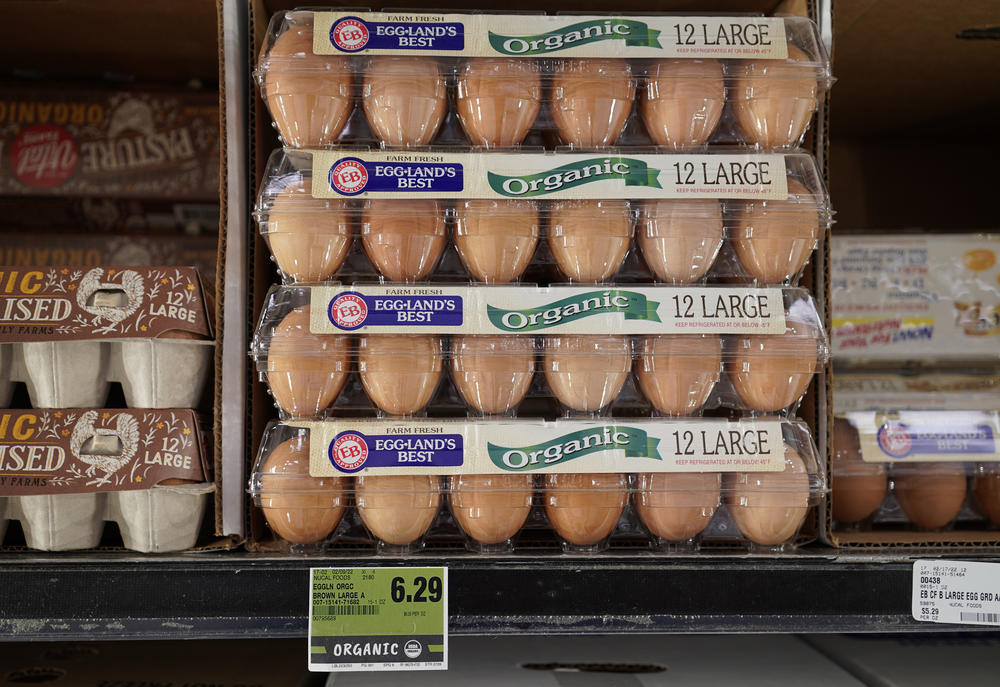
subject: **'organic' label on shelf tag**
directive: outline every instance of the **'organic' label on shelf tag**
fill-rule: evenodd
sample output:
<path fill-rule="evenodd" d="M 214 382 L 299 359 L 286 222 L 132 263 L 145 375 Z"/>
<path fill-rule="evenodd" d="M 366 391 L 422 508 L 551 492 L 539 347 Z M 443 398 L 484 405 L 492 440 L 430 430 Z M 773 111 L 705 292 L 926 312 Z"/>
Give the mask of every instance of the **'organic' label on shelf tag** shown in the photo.
<path fill-rule="evenodd" d="M 902 462 L 990 462 L 1000 460 L 997 441 L 1000 436 L 1000 415 L 995 411 L 917 411 L 895 410 L 890 412 L 859 411 L 847 413 L 846 416 L 859 433 L 863 461 L 875 463 Z"/>
<path fill-rule="evenodd" d="M 312 568 L 310 574 L 308 670 L 316 672 L 359 671 L 446 670 L 448 641 L 448 568 Z"/>
<path fill-rule="evenodd" d="M 428 474 L 441 475 L 535 473 L 703 472 L 772 472 L 784 470 L 784 448 L 780 421 L 672 420 L 556 421 L 505 421 L 357 420 L 340 418 L 321 421 L 288 422 L 310 430 L 310 476 L 321 477 L 360 473 L 372 475 Z"/>
<path fill-rule="evenodd" d="M 785 306 L 781 288 L 711 287 L 618 287 L 582 286 L 537 288 L 518 286 L 452 286 L 430 287 L 356 285 L 311 287 L 311 332 L 323 334 L 362 330 L 366 333 L 480 334 L 589 334 L 599 331 L 616 334 L 776 334 L 785 332 Z"/>
<path fill-rule="evenodd" d="M 318 12 L 314 14 L 314 54 L 409 54 L 496 57 L 657 57 L 786 59 L 787 51 L 784 19 L 759 17 L 603 16 L 488 14 L 417 14 L 374 12 L 338 13 Z"/>
<path fill-rule="evenodd" d="M 1000 563 L 972 562 L 944 560 L 920 560 L 915 562 L 913 568 L 911 609 L 913 618 L 918 621 L 945 623 L 1000 626 Z"/>
<path fill-rule="evenodd" d="M 679 154 L 497 153 L 362 151 L 312 151 L 312 196 L 316 198 L 362 197 L 371 199 L 424 197 L 434 199 L 517 199 L 546 200 L 700 198 L 745 199 L 786 199 L 788 194 L 784 154 Z"/>

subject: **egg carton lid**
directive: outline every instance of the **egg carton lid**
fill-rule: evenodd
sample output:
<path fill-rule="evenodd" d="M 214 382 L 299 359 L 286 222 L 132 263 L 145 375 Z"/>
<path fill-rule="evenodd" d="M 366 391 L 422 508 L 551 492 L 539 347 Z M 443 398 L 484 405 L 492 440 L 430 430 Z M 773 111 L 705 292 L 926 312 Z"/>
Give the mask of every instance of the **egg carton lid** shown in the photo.
<path fill-rule="evenodd" d="M 781 78 L 795 78 L 795 70 L 826 85 L 832 81 L 830 60 L 814 22 L 804 17 L 765 17 L 750 15 L 722 15 L 700 16 L 671 14 L 621 15 L 568 13 L 452 11 L 425 16 L 406 9 L 407 21 L 400 21 L 398 12 L 392 14 L 340 8 L 310 8 L 277 12 L 271 19 L 254 75 L 261 81 L 268 71 L 319 72 L 361 69 L 358 59 L 373 55 L 424 56 L 451 58 L 487 57 L 502 60 L 532 61 L 548 72 L 578 58 L 683 59 L 722 59 L 729 66 L 782 63 Z M 459 68 L 452 63 L 449 72 Z"/>
<path fill-rule="evenodd" d="M 801 482 L 781 480 L 789 464 L 807 476 L 810 493 L 818 496 L 826 491 L 824 469 L 807 426 L 800 421 L 769 418 L 737 420 L 687 418 L 663 419 L 565 420 L 401 420 L 339 418 L 315 421 L 272 421 L 265 430 L 248 490 L 256 496 L 272 493 L 341 493 L 351 488 L 341 478 L 356 476 L 394 476 L 402 484 L 396 488 L 405 493 L 413 489 L 405 484 L 415 476 L 470 476 L 592 475 L 594 489 L 606 484 L 609 474 L 679 474 L 724 473 L 730 486 L 745 485 L 773 492 L 802 491 Z M 267 463 L 277 448 L 289 472 L 278 472 Z M 656 491 L 689 492 L 688 487 L 666 484 Z M 447 483 L 439 488 L 446 492 L 451 488 Z M 475 490 L 475 483 L 461 488 Z"/>
<path fill-rule="evenodd" d="M 588 149 L 564 147 L 548 152 L 534 146 L 502 151 L 471 148 L 460 150 L 431 147 L 391 151 L 365 145 L 324 150 L 275 149 L 268 158 L 253 215 L 263 224 L 277 202 L 284 211 L 304 214 L 346 207 L 342 201 L 403 200 L 401 213 L 438 212 L 432 201 L 495 200 L 498 208 L 525 208 L 527 201 L 598 201 L 616 212 L 622 207 L 616 201 L 634 201 L 626 207 L 639 206 L 635 201 L 671 200 L 670 210 L 682 216 L 700 217 L 705 203 L 698 203 L 690 210 L 691 201 L 713 199 L 721 201 L 728 214 L 739 209 L 758 219 L 815 213 L 819 224 L 830 224 L 834 215 L 822 176 L 814 158 L 805 152 L 755 152 L 737 147 L 710 147 L 687 153 L 659 147 Z M 391 212 L 392 203 L 380 204 L 379 212 Z"/>
<path fill-rule="evenodd" d="M 833 380 L 834 390 L 834 411 L 839 414 L 851 411 L 891 409 L 948 411 L 953 410 L 991 410 L 1000 408 L 1000 375 L 993 369 L 976 371 L 968 370 L 929 372 L 906 371 L 901 369 L 893 372 L 880 372 L 838 371 Z"/>
<path fill-rule="evenodd" d="M 922 410 L 885 409 L 839 413 L 835 419 L 833 474 L 839 476 L 868 476 L 882 474 L 890 467 L 894 472 L 914 470 L 923 475 L 994 474 L 1000 469 L 1000 410 Z"/>
<path fill-rule="evenodd" d="M 482 335 L 512 337 L 545 337 L 568 334 L 600 340 L 601 336 L 666 335 L 703 340 L 705 335 L 727 335 L 728 344 L 725 350 L 732 354 L 753 350 L 757 355 L 800 355 L 808 349 L 809 366 L 829 360 L 829 346 L 814 299 L 805 289 L 787 287 L 596 285 L 545 286 L 432 285 L 327 284 L 319 285 L 271 286 L 251 346 L 251 354 L 259 363 L 265 361 L 275 333 L 293 309 L 300 314 L 285 327 L 307 340 L 300 347 L 303 355 L 322 354 L 320 335 L 368 334 L 421 335 Z"/>

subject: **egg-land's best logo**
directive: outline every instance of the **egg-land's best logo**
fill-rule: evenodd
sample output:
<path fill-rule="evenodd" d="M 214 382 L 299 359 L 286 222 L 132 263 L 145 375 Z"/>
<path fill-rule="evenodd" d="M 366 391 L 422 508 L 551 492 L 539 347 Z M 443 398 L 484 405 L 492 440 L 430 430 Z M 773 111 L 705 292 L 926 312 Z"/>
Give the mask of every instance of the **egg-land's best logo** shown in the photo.
<path fill-rule="evenodd" d="M 913 438 L 908 427 L 900 422 L 888 421 L 881 426 L 877 433 L 878 446 L 887 455 L 894 458 L 902 458 L 909 454 L 913 447 Z"/>
<path fill-rule="evenodd" d="M 330 35 L 331 44 L 340 50 L 347 52 L 356 52 L 365 48 L 369 41 L 370 35 L 368 28 L 361 19 L 354 17 L 344 17 L 331 26 Z"/>
<path fill-rule="evenodd" d="M 349 330 L 356 329 L 364 325 L 368 314 L 368 306 L 361 294 L 351 292 L 347 292 L 338 295 L 331 300 L 328 311 L 328 315 L 330 322 L 340 329 Z"/>
<path fill-rule="evenodd" d="M 329 183 L 332 189 L 343 195 L 356 195 L 364 191 L 369 179 L 368 172 L 362 160 L 355 158 L 343 158 L 333 165 L 329 174 Z"/>
<path fill-rule="evenodd" d="M 369 456 L 369 448 L 364 436 L 359 433 L 347 431 L 340 434 L 331 442 L 329 450 L 329 458 L 332 464 L 340 471 L 350 473 L 356 472 L 362 469 Z"/>

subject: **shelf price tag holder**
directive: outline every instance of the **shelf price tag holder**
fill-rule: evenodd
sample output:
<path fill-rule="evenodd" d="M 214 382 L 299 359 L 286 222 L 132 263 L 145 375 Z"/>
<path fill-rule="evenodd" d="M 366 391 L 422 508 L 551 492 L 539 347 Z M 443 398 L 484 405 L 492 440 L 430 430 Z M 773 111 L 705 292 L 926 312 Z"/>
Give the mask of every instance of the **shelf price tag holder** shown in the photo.
<path fill-rule="evenodd" d="M 918 621 L 954 624 L 1000 626 L 1000 563 L 945 560 L 915 560 L 913 567 L 911 610 L 913 618 Z"/>
<path fill-rule="evenodd" d="M 448 580 L 446 567 L 424 568 L 387 567 L 383 568 L 311 568 L 310 573 L 308 667 L 311 672 L 429 670 L 446 670 L 448 646 Z"/>

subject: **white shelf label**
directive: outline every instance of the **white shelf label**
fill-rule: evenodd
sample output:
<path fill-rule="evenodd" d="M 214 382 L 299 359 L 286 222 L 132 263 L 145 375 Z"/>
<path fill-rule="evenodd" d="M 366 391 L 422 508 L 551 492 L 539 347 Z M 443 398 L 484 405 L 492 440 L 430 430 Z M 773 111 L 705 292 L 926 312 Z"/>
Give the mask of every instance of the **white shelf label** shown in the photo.
<path fill-rule="evenodd" d="M 914 562 L 912 589 L 912 616 L 918 621 L 957 624 L 1000 626 L 1000 563 L 970 562 L 942 560 L 922 560 Z"/>

